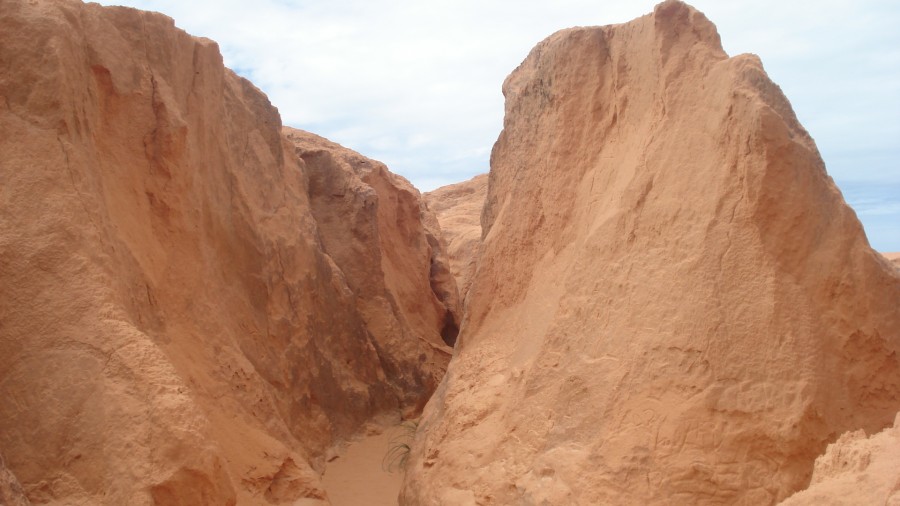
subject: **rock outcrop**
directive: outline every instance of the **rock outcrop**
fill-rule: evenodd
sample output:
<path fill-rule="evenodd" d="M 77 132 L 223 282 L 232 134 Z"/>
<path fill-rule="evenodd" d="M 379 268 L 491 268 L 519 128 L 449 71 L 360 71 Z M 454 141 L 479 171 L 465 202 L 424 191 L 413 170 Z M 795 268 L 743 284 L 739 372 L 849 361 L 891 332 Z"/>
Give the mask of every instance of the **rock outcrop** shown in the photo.
<path fill-rule="evenodd" d="M 320 182 L 354 179 L 341 168 L 304 161 L 281 131 L 279 113 L 253 85 L 224 68 L 216 43 L 185 34 L 163 15 L 69 0 L 0 0 L 0 345 L 0 448 L 28 498 L 36 504 L 291 504 L 298 499 L 328 501 L 318 478 L 333 442 L 351 436 L 373 417 L 414 413 L 430 395 L 451 352 L 439 335 L 456 315 L 448 269 L 423 227 L 418 196 L 380 167 L 366 185 L 348 184 L 344 198 L 332 211 Z M 358 237 L 329 229 L 341 209 L 352 213 L 355 229 L 377 235 Z M 363 256 L 381 271 L 357 273 L 351 254 Z M 401 232 L 383 231 L 392 216 L 404 220 Z M 372 310 L 391 307 L 383 322 L 372 319 Z M 330 147 L 322 147 L 316 159 L 327 159 Z"/>
<path fill-rule="evenodd" d="M 2 455 L 0 455 L 0 505 L 7 506 L 28 506 L 30 503 L 24 493 L 18 480 L 15 476 L 7 467 Z"/>
<path fill-rule="evenodd" d="M 483 174 L 461 183 L 445 186 L 424 194 L 425 201 L 429 209 L 434 212 L 440 225 L 447 248 L 451 273 L 456 280 L 460 299 L 464 301 L 474 276 L 482 238 L 480 217 L 487 192 L 487 175 Z"/>
<path fill-rule="evenodd" d="M 896 253 L 883 253 L 883 256 L 889 260 L 892 264 L 899 268 L 900 268 L 900 253 L 894 252 Z"/>
<path fill-rule="evenodd" d="M 456 284 L 447 265 L 446 255 L 439 242 L 440 230 L 426 230 L 425 221 L 433 221 L 418 191 L 405 179 L 389 172 L 384 165 L 316 135 L 301 130 L 285 127 L 283 131 L 302 161 L 309 179 L 310 202 L 325 252 L 335 261 L 356 299 L 358 307 L 395 389 L 406 405 L 418 413 L 440 381 L 450 358 L 450 347 L 458 336 L 459 306 Z"/>
<path fill-rule="evenodd" d="M 506 112 L 503 130 L 494 147 L 482 225 L 484 241 L 454 357 L 418 428 L 401 500 L 406 504 L 772 504 L 807 486 L 815 459 L 843 432 L 862 429 L 872 434 L 891 424 L 900 406 L 900 276 L 868 243 L 857 218 L 826 173 L 815 144 L 797 120 L 787 100 L 753 55 L 726 56 L 714 25 L 692 7 L 670 0 L 658 5 L 652 14 L 622 25 L 562 30 L 540 43 L 505 82 Z"/>
<path fill-rule="evenodd" d="M 811 483 L 809 488 L 790 497 L 781 503 L 782 506 L 840 506 L 875 505 L 896 506 L 900 504 L 900 441 L 900 413 L 893 426 L 868 438 L 862 430 L 844 433 L 835 443 L 829 445 L 825 454 L 816 459 Z"/>

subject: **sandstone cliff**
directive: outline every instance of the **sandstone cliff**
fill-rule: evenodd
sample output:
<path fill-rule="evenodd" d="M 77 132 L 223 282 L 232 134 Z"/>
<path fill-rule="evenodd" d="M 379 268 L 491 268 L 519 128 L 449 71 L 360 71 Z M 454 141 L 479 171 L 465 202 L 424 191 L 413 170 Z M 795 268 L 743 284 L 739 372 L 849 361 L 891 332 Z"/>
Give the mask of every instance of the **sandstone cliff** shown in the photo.
<path fill-rule="evenodd" d="M 434 212 L 442 230 L 447 246 L 446 250 L 449 257 L 450 270 L 457 283 L 460 299 L 464 301 L 474 276 L 481 243 L 481 227 L 480 218 L 487 191 L 487 174 L 476 176 L 468 181 L 443 187 L 424 194 L 425 201 L 429 209 Z"/>
<path fill-rule="evenodd" d="M 506 112 L 503 131 L 494 147 L 482 224 L 484 237 L 477 275 L 467 296 L 467 315 L 447 375 L 426 408 L 415 442 L 401 500 L 406 504 L 773 504 L 809 484 L 816 457 L 844 431 L 862 429 L 872 433 L 890 425 L 900 406 L 900 276 L 868 244 L 858 220 L 827 175 L 815 145 L 754 55 L 726 56 L 714 26 L 702 14 L 678 1 L 665 1 L 649 15 L 622 25 L 562 30 L 539 44 L 505 82 Z"/>
<path fill-rule="evenodd" d="M 0 0 L 0 365 L 0 449 L 29 499 L 36 504 L 290 504 L 297 499 L 327 500 L 318 478 L 332 443 L 350 436 L 373 417 L 415 413 L 431 393 L 451 352 L 439 335 L 455 316 L 454 288 L 441 273 L 449 270 L 422 225 L 419 196 L 380 167 L 367 184 L 348 184 L 344 201 L 331 208 L 321 181 L 364 178 L 301 159 L 281 132 L 279 113 L 253 85 L 224 68 L 216 43 L 184 34 L 164 15 L 65 0 Z M 328 220 L 343 212 L 372 237 L 336 236 Z M 359 275 L 347 253 L 359 253 L 383 268 Z M 322 147 L 319 159 L 347 157 L 347 151 Z M 385 232 L 386 219 L 403 219 L 402 232 Z M 381 322 L 371 318 L 376 307 L 391 307 Z"/>

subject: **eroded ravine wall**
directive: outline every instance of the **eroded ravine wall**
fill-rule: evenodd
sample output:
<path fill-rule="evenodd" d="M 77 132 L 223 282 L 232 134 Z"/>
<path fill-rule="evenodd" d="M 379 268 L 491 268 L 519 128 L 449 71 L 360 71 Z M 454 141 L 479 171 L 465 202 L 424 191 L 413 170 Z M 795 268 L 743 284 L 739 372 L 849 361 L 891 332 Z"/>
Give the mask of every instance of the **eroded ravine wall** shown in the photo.
<path fill-rule="evenodd" d="M 386 270 L 371 273 L 380 297 L 402 301 L 421 288 L 417 318 L 392 321 L 393 339 L 386 343 L 374 330 L 366 306 L 374 303 L 349 271 L 328 253 L 311 181 L 326 169 L 310 169 L 282 134 L 279 113 L 255 86 L 224 68 L 216 43 L 184 34 L 165 15 L 67 0 L 2 0 L 0 22 L 0 306 L 0 449 L 29 499 L 37 504 L 289 504 L 299 498 L 327 500 L 318 478 L 329 448 L 379 414 L 415 414 L 439 379 L 450 351 L 439 338 L 448 312 L 457 317 L 449 295 L 438 301 L 428 281 L 441 254 L 430 246 L 414 204 L 419 194 L 392 187 L 375 187 L 370 213 L 356 217 L 376 228 L 389 200 L 404 198 L 409 240 L 379 245 L 346 238 L 361 254 L 402 259 L 407 276 L 393 276 Z"/>
<path fill-rule="evenodd" d="M 726 56 L 714 26 L 695 9 L 672 0 L 659 4 L 652 14 L 622 25 L 562 30 L 540 43 L 503 84 L 506 106 L 503 130 L 494 147 L 482 223 L 484 240 L 456 353 L 419 426 L 402 497 L 405 504 L 773 504 L 809 484 L 815 458 L 844 431 L 862 429 L 872 433 L 890 425 L 900 406 L 900 275 L 868 245 L 860 223 L 827 174 L 814 143 L 754 55 Z"/>

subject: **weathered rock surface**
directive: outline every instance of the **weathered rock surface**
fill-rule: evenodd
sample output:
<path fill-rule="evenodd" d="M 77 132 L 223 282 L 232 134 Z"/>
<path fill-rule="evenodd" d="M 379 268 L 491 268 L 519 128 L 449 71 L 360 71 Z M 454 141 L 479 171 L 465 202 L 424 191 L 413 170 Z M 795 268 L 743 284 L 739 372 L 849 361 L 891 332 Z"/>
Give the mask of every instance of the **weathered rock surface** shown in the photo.
<path fill-rule="evenodd" d="M 452 351 L 444 341 L 442 334 L 454 343 L 458 330 L 459 306 L 456 284 L 449 272 L 444 251 L 434 240 L 441 232 L 426 230 L 423 217 L 428 212 L 418 191 L 405 179 L 389 172 L 384 165 L 316 135 L 301 130 L 285 127 L 283 131 L 307 170 L 312 210 L 325 251 L 337 264 L 350 288 L 392 383 L 406 405 L 419 412 L 442 378 Z"/>
<path fill-rule="evenodd" d="M 900 267 L 900 253 L 894 252 L 896 253 L 883 253 L 883 256 L 889 260 L 892 264 L 898 267 Z"/>
<path fill-rule="evenodd" d="M 416 197 L 382 169 L 369 185 L 348 186 L 346 198 L 366 205 L 351 216 L 360 230 L 378 231 L 380 239 L 345 236 L 341 248 L 381 258 L 382 270 L 361 276 L 334 245 L 327 204 L 313 186 L 330 178 L 327 166 L 308 167 L 282 133 L 279 113 L 253 85 L 225 69 L 216 43 L 184 34 L 164 15 L 65 0 L 0 0 L 0 343 L 0 448 L 30 501 L 37 504 L 292 504 L 296 499 L 328 500 L 318 478 L 332 442 L 350 436 L 372 417 L 414 412 L 428 397 L 450 352 L 438 337 L 453 309 L 437 300 L 429 284 L 450 294 L 437 294 L 452 305 L 453 286 L 427 273 L 441 270 L 440 255 L 431 247 L 416 210 Z M 383 298 L 395 309 L 381 333 L 369 313 Z M 386 239 L 384 216 L 402 215 L 406 228 Z M 407 306 L 416 289 L 420 306 Z"/>
<path fill-rule="evenodd" d="M 895 506 L 900 505 L 900 413 L 893 426 L 869 437 L 861 430 L 845 433 L 834 443 L 829 445 L 825 454 L 816 459 L 812 480 L 809 488 L 790 497 L 780 504 L 784 506 L 829 506 L 876 505 Z"/>
<path fill-rule="evenodd" d="M 813 141 L 754 55 L 726 56 L 714 26 L 699 12 L 677 1 L 666 1 L 651 14 L 622 25 L 562 30 L 539 44 L 505 82 L 506 112 L 503 131 L 494 147 L 482 225 L 484 241 L 454 359 L 420 422 L 401 499 L 408 504 L 772 504 L 807 486 L 816 457 L 843 432 L 860 429 L 873 433 L 891 424 L 900 406 L 900 275 L 868 245 L 863 229 L 827 174 Z"/>
<path fill-rule="evenodd" d="M 15 476 L 7 467 L 2 455 L 0 455 L 0 505 L 9 506 L 28 506 L 30 503 L 24 493 L 18 480 Z"/>
<path fill-rule="evenodd" d="M 445 186 L 424 194 L 425 201 L 428 207 L 436 216 L 443 233 L 443 237 L 446 242 L 451 272 L 457 283 L 460 299 L 464 301 L 474 276 L 482 238 L 480 217 L 487 192 L 487 175 L 483 174 L 461 183 Z"/>

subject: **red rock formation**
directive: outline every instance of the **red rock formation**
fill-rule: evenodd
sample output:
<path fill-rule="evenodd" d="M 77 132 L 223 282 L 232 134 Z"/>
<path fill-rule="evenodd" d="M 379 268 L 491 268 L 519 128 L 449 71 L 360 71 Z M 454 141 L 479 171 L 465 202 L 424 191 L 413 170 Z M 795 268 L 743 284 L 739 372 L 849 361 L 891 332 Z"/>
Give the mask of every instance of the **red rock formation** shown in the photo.
<path fill-rule="evenodd" d="M 405 179 L 389 172 L 384 165 L 313 134 L 292 128 L 284 128 L 285 135 L 292 143 L 308 174 L 312 210 L 325 251 L 337 264 L 356 299 L 360 311 L 396 392 L 405 404 L 420 411 L 439 382 L 449 360 L 451 351 L 442 338 L 442 332 L 454 343 L 458 329 L 458 298 L 456 284 L 451 275 L 431 276 L 432 265 L 445 265 L 437 256 L 444 254 L 439 244 L 431 245 L 436 234 L 427 232 L 422 220 L 426 210 L 419 192 Z"/>
<path fill-rule="evenodd" d="M 480 218 L 487 191 L 487 175 L 483 174 L 461 183 L 446 186 L 424 194 L 426 204 L 435 214 L 440 224 L 447 247 L 451 272 L 458 285 L 460 298 L 464 301 L 474 276 L 481 243 L 481 227 Z"/>
<path fill-rule="evenodd" d="M 110 504 L 290 504 L 298 498 L 327 499 L 318 476 L 331 443 L 351 435 L 375 415 L 414 411 L 429 395 L 449 353 L 438 337 L 451 310 L 453 286 L 427 276 L 440 262 L 416 213 L 416 195 L 395 184 L 383 168 L 370 188 L 354 185 L 348 198 L 367 201 L 367 211 L 354 214 L 360 229 L 378 230 L 399 200 L 407 228 L 376 252 L 366 250 L 378 243 L 346 235 L 344 247 L 384 258 L 382 263 L 407 272 L 397 276 L 389 268 L 358 278 L 338 252 L 325 252 L 332 235 L 316 222 L 329 212 L 309 182 L 328 177 L 326 167 L 308 167 L 282 135 L 279 113 L 253 85 L 224 68 L 216 43 L 184 34 L 164 15 L 65 0 L 2 0 L 0 27 L 0 287 L 0 447 L 31 502 Z M 373 329 L 370 293 L 396 302 L 391 340 Z M 438 304 L 428 282 L 447 292 Z M 418 289 L 421 307 L 406 307 Z"/>
<path fill-rule="evenodd" d="M 2 455 L 0 455 L 0 504 L 7 506 L 28 506 L 30 503 L 24 493 L 16 477 L 7 467 Z"/>
<path fill-rule="evenodd" d="M 488 193 L 482 219 L 484 242 L 455 356 L 420 425 L 401 499 L 407 504 L 771 504 L 808 485 L 816 457 L 845 430 L 877 431 L 889 425 L 900 407 L 900 276 L 868 244 L 860 224 L 827 174 L 815 145 L 754 55 L 726 56 L 714 26 L 702 14 L 677 1 L 665 1 L 652 14 L 622 25 L 564 30 L 541 42 L 503 84 L 506 106 L 505 126 L 493 150 Z"/>
<path fill-rule="evenodd" d="M 892 427 L 869 437 L 861 430 L 845 433 L 834 443 L 829 445 L 825 454 L 816 459 L 810 487 L 781 502 L 782 506 L 827 506 L 878 505 L 893 506 L 900 505 L 900 414 Z"/>
<path fill-rule="evenodd" d="M 900 267 L 900 253 L 894 252 L 896 253 L 883 253 L 883 256 L 888 259 L 891 263 L 898 267 Z"/>

